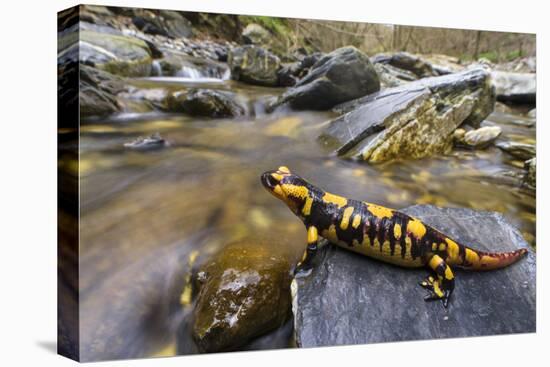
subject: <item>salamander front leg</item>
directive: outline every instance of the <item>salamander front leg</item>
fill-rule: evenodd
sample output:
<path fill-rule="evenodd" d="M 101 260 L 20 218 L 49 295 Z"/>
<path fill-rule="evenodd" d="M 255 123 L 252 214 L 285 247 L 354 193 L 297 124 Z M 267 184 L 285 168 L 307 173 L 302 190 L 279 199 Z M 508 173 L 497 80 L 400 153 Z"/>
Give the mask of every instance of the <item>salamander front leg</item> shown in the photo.
<path fill-rule="evenodd" d="M 420 283 L 421 286 L 428 290 L 429 294 L 425 298 L 426 301 L 441 300 L 445 308 L 447 308 L 450 297 L 454 289 L 454 275 L 451 269 L 440 256 L 434 255 L 429 259 L 428 265 L 433 272 L 435 276 L 430 275 L 425 280 Z"/>
<path fill-rule="evenodd" d="M 307 233 L 307 240 L 308 244 L 301 261 L 298 264 L 295 270 L 295 274 L 300 273 L 304 275 L 308 275 L 312 267 L 312 261 L 315 256 L 317 252 L 318 244 L 318 229 L 314 226 L 309 226 Z"/>

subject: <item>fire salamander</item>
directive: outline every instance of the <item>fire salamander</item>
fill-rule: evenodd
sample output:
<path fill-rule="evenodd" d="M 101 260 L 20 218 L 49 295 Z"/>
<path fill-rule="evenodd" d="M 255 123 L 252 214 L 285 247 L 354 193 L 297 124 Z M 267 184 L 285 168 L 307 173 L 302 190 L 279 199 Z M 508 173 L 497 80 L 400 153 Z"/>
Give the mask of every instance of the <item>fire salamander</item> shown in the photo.
<path fill-rule="evenodd" d="M 313 258 L 317 251 L 318 240 L 320 236 L 341 247 L 386 262 L 405 267 L 428 267 L 432 273 L 419 284 L 429 291 L 425 300 L 441 300 L 446 308 L 454 288 L 454 276 L 451 266 L 475 270 L 492 270 L 507 266 L 519 260 L 528 250 L 522 249 L 510 252 L 496 253 L 478 251 L 458 243 L 437 230 L 423 223 L 418 219 L 398 211 L 371 203 L 349 199 L 326 192 L 312 185 L 283 166 L 274 171 L 265 172 L 261 177 L 262 185 L 276 197 L 282 200 L 305 224 L 307 231 L 307 248 L 302 259 L 298 264 L 296 272 L 308 272 L 311 268 Z"/>

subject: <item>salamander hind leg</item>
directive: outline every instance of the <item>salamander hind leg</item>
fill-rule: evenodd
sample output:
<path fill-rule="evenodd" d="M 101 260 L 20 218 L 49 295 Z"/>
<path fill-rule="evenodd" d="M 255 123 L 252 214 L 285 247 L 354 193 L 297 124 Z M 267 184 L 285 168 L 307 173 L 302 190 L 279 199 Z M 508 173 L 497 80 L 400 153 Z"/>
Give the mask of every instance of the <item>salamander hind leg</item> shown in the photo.
<path fill-rule="evenodd" d="M 433 272 L 433 275 L 429 275 L 424 281 L 420 282 L 421 286 L 428 290 L 429 294 L 425 297 L 425 301 L 442 300 L 444 307 L 448 307 L 449 300 L 454 288 L 454 275 L 451 269 L 441 257 L 437 255 L 433 255 L 429 260 L 427 264 Z"/>

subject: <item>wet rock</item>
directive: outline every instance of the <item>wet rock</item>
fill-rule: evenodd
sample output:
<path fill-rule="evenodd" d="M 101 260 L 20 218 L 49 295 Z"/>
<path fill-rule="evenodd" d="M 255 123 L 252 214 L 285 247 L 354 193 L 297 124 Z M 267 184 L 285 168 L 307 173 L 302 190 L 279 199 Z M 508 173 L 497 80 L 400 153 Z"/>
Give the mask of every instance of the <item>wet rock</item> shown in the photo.
<path fill-rule="evenodd" d="M 136 15 L 132 19 L 133 24 L 144 33 L 155 35 L 160 35 L 172 38 L 187 38 L 193 35 L 191 23 L 178 12 L 166 10 L 158 10 L 152 11 L 143 9 L 139 9 Z"/>
<path fill-rule="evenodd" d="M 474 69 L 449 75 L 422 79 L 393 88 L 386 89 L 374 94 L 337 106 L 335 110 L 343 114 L 331 122 L 318 139 L 328 149 L 346 157 L 355 157 L 373 163 L 377 163 L 397 159 L 421 158 L 435 154 L 448 152 L 452 148 L 453 132 L 464 123 L 476 126 L 492 112 L 494 104 L 494 92 L 491 86 L 489 73 L 482 69 Z"/>
<path fill-rule="evenodd" d="M 534 108 L 530 110 L 527 114 L 527 116 L 531 118 L 536 119 L 536 108 Z"/>
<path fill-rule="evenodd" d="M 113 17 L 115 15 L 111 11 L 104 6 L 92 5 L 81 5 L 79 15 L 80 21 L 88 22 L 90 23 L 106 25 L 107 24 L 106 20 Z"/>
<path fill-rule="evenodd" d="M 536 187 L 536 157 L 534 157 L 524 162 L 524 167 L 527 171 L 525 177 L 525 181 L 528 185 L 532 187 Z"/>
<path fill-rule="evenodd" d="M 520 73 L 536 73 L 536 56 L 529 56 L 531 57 L 519 58 L 509 62 L 495 65 L 495 69 L 501 71 Z"/>
<path fill-rule="evenodd" d="M 400 52 L 392 54 L 379 54 L 372 57 L 371 60 L 374 64 L 378 63 L 391 65 L 391 66 L 411 72 L 420 78 L 441 75 L 450 73 L 442 69 L 438 70 L 444 74 L 440 74 L 435 70 L 432 65 L 420 57 L 406 52 Z"/>
<path fill-rule="evenodd" d="M 378 74 L 382 88 L 389 88 L 399 86 L 409 81 L 417 80 L 418 78 L 413 74 L 405 70 L 403 70 L 393 67 L 393 66 L 380 63 L 377 63 L 373 65 L 375 69 Z"/>
<path fill-rule="evenodd" d="M 228 55 L 228 65 L 230 66 L 232 79 L 251 84 L 267 86 L 278 86 L 278 77 L 277 72 L 280 67 L 280 59 L 275 55 L 261 47 L 252 45 L 248 45 L 231 49 Z"/>
<path fill-rule="evenodd" d="M 299 80 L 294 87 L 285 92 L 275 103 L 270 106 L 270 110 L 282 106 L 287 105 L 294 109 L 303 110 L 303 109 L 322 110 L 329 109 L 338 104 L 376 92 L 380 89 L 380 83 L 376 71 L 366 55 L 352 46 L 341 48 L 323 56 L 313 65 L 306 76 Z"/>
<path fill-rule="evenodd" d="M 242 39 L 245 44 L 258 45 L 260 46 L 265 45 L 269 45 L 271 37 L 270 33 L 266 29 L 259 25 L 254 23 L 249 23 L 244 29 L 242 33 Z"/>
<path fill-rule="evenodd" d="M 244 115 L 245 111 L 243 106 L 237 102 L 228 94 L 213 90 L 205 89 L 192 89 L 185 92 L 175 92 L 168 97 L 167 106 L 169 111 L 186 113 L 193 116 L 203 116 L 216 118 L 233 117 Z"/>
<path fill-rule="evenodd" d="M 322 57 L 322 53 L 314 53 L 314 54 L 305 56 L 299 61 L 291 63 L 286 63 L 281 66 L 277 73 L 278 77 L 278 84 L 281 86 L 294 86 L 301 78 L 305 76 L 313 65 Z"/>
<path fill-rule="evenodd" d="M 492 71 L 492 77 L 496 90 L 497 98 L 499 101 L 508 102 L 532 104 L 536 103 L 536 74 L 520 73 L 515 73 L 499 71 Z"/>
<path fill-rule="evenodd" d="M 157 149 L 165 147 L 169 145 L 165 139 L 161 137 L 160 133 L 157 132 L 147 137 L 139 137 L 133 141 L 124 144 L 124 147 L 137 150 L 150 150 Z"/>
<path fill-rule="evenodd" d="M 510 114 L 514 113 L 514 112 L 513 108 L 501 102 L 496 101 L 494 111 Z"/>
<path fill-rule="evenodd" d="M 149 47 L 145 42 L 139 39 L 125 36 L 120 34 L 102 33 L 88 30 L 84 30 L 80 32 L 80 48 L 79 52 L 80 62 L 84 64 L 93 66 L 116 75 L 131 77 L 138 77 L 149 76 L 151 69 L 151 56 Z"/>
<path fill-rule="evenodd" d="M 226 64 L 203 58 L 195 57 L 172 51 L 164 50 L 164 57 L 155 61 L 159 66 L 160 72 L 160 76 L 170 76 L 187 77 L 196 79 L 203 78 L 210 78 L 223 79 L 227 77 L 229 71 Z"/>
<path fill-rule="evenodd" d="M 193 337 L 200 352 L 211 352 L 231 350 L 236 349 L 257 337 L 283 325 L 290 314 L 290 263 L 288 257 L 276 246 L 270 246 L 250 240 L 244 240 L 227 246 L 208 264 L 199 273 L 199 278 L 203 284 L 199 293 L 194 313 Z"/>
<path fill-rule="evenodd" d="M 297 279 L 293 284 L 293 311 L 295 319 L 295 333 L 298 346 L 307 347 L 371 343 L 488 335 L 536 332 L 536 255 L 531 251 L 519 262 L 507 268 L 489 272 L 471 272 L 456 270 L 456 286 L 448 309 L 443 308 L 439 302 L 424 302 L 425 292 L 417 283 L 427 275 L 426 270 L 401 268 L 380 262 L 330 245 L 323 248 L 310 276 Z M 403 211 L 417 217 L 460 242 L 488 251 L 507 251 L 529 247 L 518 230 L 511 225 L 501 213 L 418 205 L 407 208 Z"/>
<path fill-rule="evenodd" d="M 108 115 L 119 111 L 120 107 L 117 101 L 116 95 L 126 89 L 122 79 L 109 73 L 86 65 L 80 65 L 79 69 L 79 92 L 78 90 L 80 117 L 90 117 L 94 116 L 99 117 Z"/>
<path fill-rule="evenodd" d="M 501 127 L 495 126 L 485 126 L 477 129 L 466 131 L 463 129 L 459 129 L 455 130 L 454 134 L 455 144 L 472 148 L 484 148 L 488 146 L 492 143 L 501 135 L 502 131 Z"/>
<path fill-rule="evenodd" d="M 534 157 L 536 154 L 536 145 L 509 141 L 504 141 L 502 142 L 498 142 L 496 145 L 498 148 L 515 157 L 520 159 L 527 160 Z"/>

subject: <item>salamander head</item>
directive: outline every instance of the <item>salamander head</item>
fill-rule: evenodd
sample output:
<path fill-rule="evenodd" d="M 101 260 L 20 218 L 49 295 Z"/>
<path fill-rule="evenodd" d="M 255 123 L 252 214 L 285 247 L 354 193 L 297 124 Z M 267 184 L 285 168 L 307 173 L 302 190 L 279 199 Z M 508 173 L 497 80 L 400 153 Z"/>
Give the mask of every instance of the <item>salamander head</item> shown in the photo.
<path fill-rule="evenodd" d="M 272 194 L 279 199 L 286 203 L 293 212 L 298 215 L 299 210 L 303 207 L 305 202 L 309 195 L 309 184 L 299 176 L 291 173 L 287 167 L 282 166 L 275 170 L 266 172 L 262 174 L 261 181 L 264 187 Z"/>

